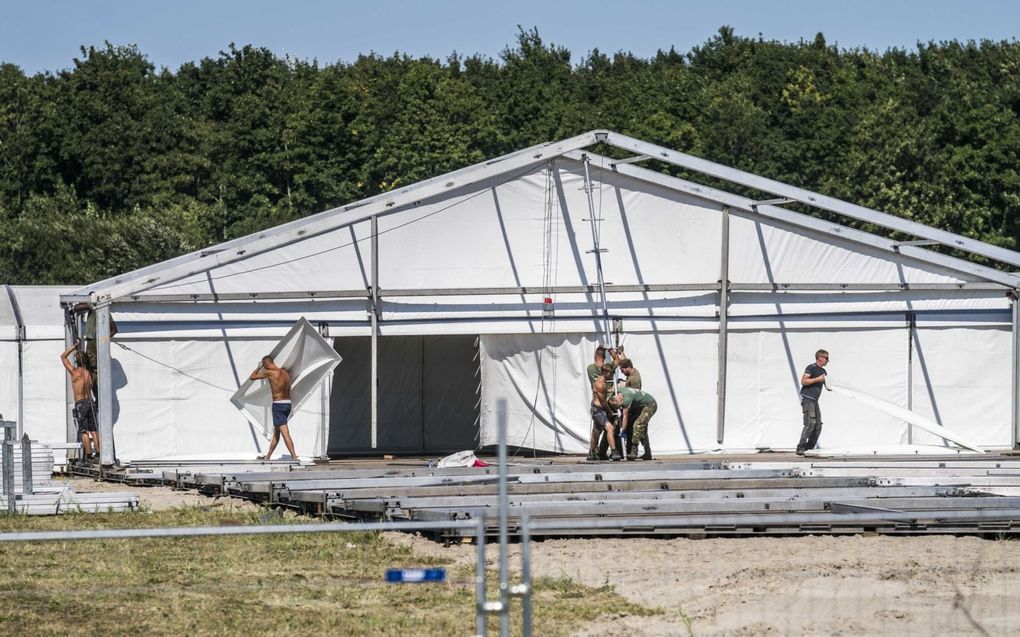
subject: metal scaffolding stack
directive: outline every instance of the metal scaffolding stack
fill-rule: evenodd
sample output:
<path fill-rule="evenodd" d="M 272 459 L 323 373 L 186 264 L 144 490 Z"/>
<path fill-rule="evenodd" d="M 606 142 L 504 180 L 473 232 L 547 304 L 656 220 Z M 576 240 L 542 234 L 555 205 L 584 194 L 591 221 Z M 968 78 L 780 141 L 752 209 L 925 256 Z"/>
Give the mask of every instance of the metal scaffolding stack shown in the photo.
<path fill-rule="evenodd" d="M 895 534 L 949 533 L 1012 534 L 1020 533 L 1020 458 L 979 456 L 943 458 L 735 461 L 691 460 L 615 463 L 566 462 L 562 459 L 518 462 L 509 468 L 507 481 L 508 529 L 514 537 L 522 533 L 522 518 L 529 517 L 532 536 L 644 535 L 723 536 L 878 533 Z M 134 468 L 108 477 L 138 484 L 166 484 L 214 495 L 229 495 L 337 519 L 365 521 L 421 521 L 484 520 L 489 535 L 497 531 L 499 479 L 496 467 L 442 469 L 394 464 L 304 467 L 284 464 L 269 467 L 240 464 Z"/>

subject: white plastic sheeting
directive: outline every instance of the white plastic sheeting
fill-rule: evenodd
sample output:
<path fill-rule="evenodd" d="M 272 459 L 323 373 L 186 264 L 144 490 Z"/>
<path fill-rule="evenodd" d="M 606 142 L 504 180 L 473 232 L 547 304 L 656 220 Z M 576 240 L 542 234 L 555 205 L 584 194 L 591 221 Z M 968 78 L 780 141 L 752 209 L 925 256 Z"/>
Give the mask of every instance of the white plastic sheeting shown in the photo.
<path fill-rule="evenodd" d="M 291 379 L 290 397 L 292 418 L 310 398 L 316 395 L 322 384 L 342 359 L 327 341 L 321 337 L 308 321 L 302 318 L 294 325 L 269 354 L 277 365 L 287 370 Z M 260 428 L 267 440 L 272 435 L 273 425 L 271 412 L 273 400 L 269 381 L 247 379 L 231 398 L 231 401 L 250 422 Z"/>

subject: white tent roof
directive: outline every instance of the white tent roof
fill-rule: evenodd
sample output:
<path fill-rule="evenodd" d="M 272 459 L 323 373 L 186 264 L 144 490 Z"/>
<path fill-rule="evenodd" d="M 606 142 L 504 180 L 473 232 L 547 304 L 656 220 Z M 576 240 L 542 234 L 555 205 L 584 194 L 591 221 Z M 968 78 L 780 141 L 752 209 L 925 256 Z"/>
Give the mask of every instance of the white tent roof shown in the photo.
<path fill-rule="evenodd" d="M 704 261 L 718 240 L 718 211 L 725 208 L 736 218 L 732 234 L 754 231 L 763 251 L 791 252 L 797 257 L 760 264 L 738 259 L 729 278 L 736 283 L 799 285 L 819 283 L 912 287 L 1017 287 L 1017 275 L 941 254 L 929 246 L 936 243 L 984 256 L 1012 267 L 1020 266 L 1018 253 L 713 163 L 607 131 L 593 131 L 561 142 L 538 146 L 107 280 L 77 290 L 65 300 L 87 299 L 93 302 L 167 299 L 177 294 L 188 300 L 266 300 L 320 298 L 363 298 L 370 285 L 370 218 L 379 217 L 380 251 L 382 289 L 426 289 L 542 287 L 539 270 L 548 278 L 548 250 L 526 230 L 528 221 L 541 227 L 543 211 L 554 207 L 569 231 L 583 238 L 588 209 L 583 191 L 585 167 L 589 168 L 599 212 L 603 213 L 603 237 L 610 241 L 604 269 L 615 285 L 678 284 L 678 276 L 707 285 L 718 280 L 717 259 Z M 636 161 L 608 159 L 580 151 L 599 142 L 643 154 L 635 160 L 653 158 L 741 186 L 779 195 L 779 199 L 756 201 L 635 166 Z M 913 241 L 895 241 L 781 207 L 793 201 L 920 238 Z M 593 284 L 581 253 L 555 273 L 557 286 L 587 286 Z M 641 237 L 627 237 L 632 228 L 604 226 L 640 215 Z M 659 250 L 668 248 L 655 259 L 628 258 L 627 251 Z M 674 256 L 688 256 L 682 272 L 668 269 Z M 577 248 L 578 242 L 568 235 L 551 248 Z M 495 214 L 503 224 L 498 234 L 485 224 Z M 821 274 L 811 264 L 823 258 L 827 267 Z M 738 245 L 734 257 L 755 256 Z M 642 195 L 631 210 L 627 193 Z M 872 264 L 864 268 L 857 254 Z"/>

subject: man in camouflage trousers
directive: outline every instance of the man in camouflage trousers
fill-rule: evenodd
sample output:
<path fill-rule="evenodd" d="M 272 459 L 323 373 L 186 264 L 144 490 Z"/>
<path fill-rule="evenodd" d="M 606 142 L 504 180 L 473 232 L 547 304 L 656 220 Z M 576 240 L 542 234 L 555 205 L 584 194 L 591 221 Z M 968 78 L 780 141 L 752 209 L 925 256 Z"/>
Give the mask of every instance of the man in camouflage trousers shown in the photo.
<path fill-rule="evenodd" d="M 641 457 L 642 461 L 652 459 L 648 434 L 648 423 L 657 410 L 657 404 L 653 397 L 646 392 L 625 387 L 620 389 L 620 393 L 610 398 L 610 406 L 614 408 L 623 407 L 623 415 L 620 427 L 621 431 L 630 431 L 630 439 L 632 443 L 627 450 L 627 456 L 629 460 L 636 460 L 639 443 L 644 446 L 644 452 Z"/>

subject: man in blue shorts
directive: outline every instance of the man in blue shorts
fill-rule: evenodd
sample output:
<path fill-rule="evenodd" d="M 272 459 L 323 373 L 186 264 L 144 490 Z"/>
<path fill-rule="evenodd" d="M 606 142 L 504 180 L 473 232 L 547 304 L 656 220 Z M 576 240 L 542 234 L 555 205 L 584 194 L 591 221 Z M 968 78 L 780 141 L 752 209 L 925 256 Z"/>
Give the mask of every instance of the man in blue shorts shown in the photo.
<path fill-rule="evenodd" d="M 272 400 L 273 433 L 267 453 L 257 459 L 270 459 L 278 443 L 281 435 L 292 459 L 298 460 L 292 439 L 289 432 L 288 423 L 291 412 L 291 402 L 290 397 L 291 379 L 287 370 L 276 365 L 272 357 L 268 355 L 262 358 L 260 366 L 249 376 L 251 380 L 265 379 L 269 381 L 272 394 Z"/>

